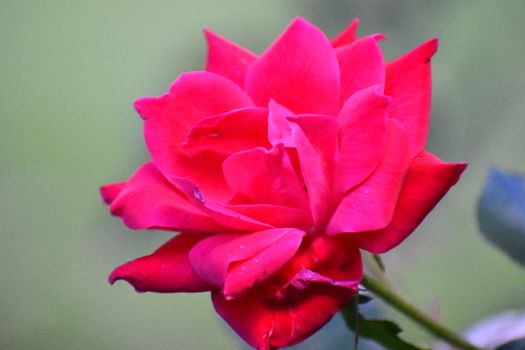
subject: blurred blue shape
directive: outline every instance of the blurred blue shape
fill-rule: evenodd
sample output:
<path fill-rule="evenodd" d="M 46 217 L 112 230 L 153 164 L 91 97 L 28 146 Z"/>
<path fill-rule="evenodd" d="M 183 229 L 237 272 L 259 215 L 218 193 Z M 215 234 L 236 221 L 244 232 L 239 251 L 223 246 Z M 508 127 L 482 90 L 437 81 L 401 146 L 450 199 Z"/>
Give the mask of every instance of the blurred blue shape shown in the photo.
<path fill-rule="evenodd" d="M 525 267 L 525 178 L 519 175 L 503 171 L 495 167 L 490 170 L 485 188 L 479 202 L 478 211 L 478 218 L 481 231 L 486 238 L 492 243 L 504 251 L 511 257 Z"/>

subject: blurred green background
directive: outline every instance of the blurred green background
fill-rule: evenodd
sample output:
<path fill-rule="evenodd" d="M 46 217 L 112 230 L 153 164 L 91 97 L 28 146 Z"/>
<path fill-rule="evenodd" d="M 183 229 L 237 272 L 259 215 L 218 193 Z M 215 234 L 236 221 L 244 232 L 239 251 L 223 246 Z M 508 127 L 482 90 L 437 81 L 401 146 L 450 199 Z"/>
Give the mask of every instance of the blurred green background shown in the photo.
<path fill-rule="evenodd" d="M 433 117 L 428 148 L 446 160 L 471 163 L 464 177 L 408 241 L 385 257 L 389 274 L 403 293 L 425 310 L 437 310 L 444 322 L 459 331 L 481 317 L 503 309 L 525 306 L 525 272 L 489 245 L 479 236 L 474 212 L 488 166 L 495 165 L 525 171 L 525 40 L 524 1 L 328 1 L 298 0 L 220 1 L 36 1 L 0 0 L 0 8 L 0 294 L 0 349 L 239 349 L 242 345 L 215 314 L 206 294 L 137 294 L 124 282 L 111 287 L 105 280 L 115 265 L 150 252 L 171 236 L 165 233 L 128 231 L 117 218 L 110 217 L 98 194 L 98 185 L 127 178 L 138 165 L 148 159 L 142 139 L 142 123 L 131 107 L 138 96 L 162 94 L 180 72 L 201 69 L 207 52 L 201 29 L 208 27 L 260 53 L 296 14 L 306 17 L 332 37 L 354 17 L 361 17 L 361 33 L 383 32 L 390 36 L 382 45 L 388 58 L 394 58 L 431 37 L 440 36 L 440 49 L 433 62 L 434 72 Z M 428 346 L 430 338 L 403 318 L 392 315 L 404 325 L 406 337 Z M 320 337 L 333 337 L 326 330 Z"/>

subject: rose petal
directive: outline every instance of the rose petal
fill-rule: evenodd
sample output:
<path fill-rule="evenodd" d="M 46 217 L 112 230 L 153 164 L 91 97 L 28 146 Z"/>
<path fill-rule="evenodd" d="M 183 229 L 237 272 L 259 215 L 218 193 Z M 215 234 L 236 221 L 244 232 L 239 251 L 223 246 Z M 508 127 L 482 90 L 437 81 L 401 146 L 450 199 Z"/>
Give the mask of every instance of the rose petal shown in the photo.
<path fill-rule="evenodd" d="M 287 118 L 295 115 L 290 110 L 279 104 L 273 100 L 270 100 L 268 107 L 269 111 L 268 118 L 268 138 L 271 144 L 274 146 L 278 144 L 282 144 L 286 147 L 295 147 L 295 143 L 294 139 L 292 135 L 292 128 L 288 119 Z"/>
<path fill-rule="evenodd" d="M 332 180 L 334 169 L 334 160 L 336 149 L 338 131 L 339 127 L 336 118 L 321 116 L 299 116 L 288 119 L 295 124 L 294 136 L 300 161 L 301 169 L 308 194 L 315 224 L 320 227 L 332 210 Z"/>
<path fill-rule="evenodd" d="M 126 263 L 116 268 L 111 274 L 108 281 L 112 284 L 119 280 L 124 280 L 131 284 L 138 292 L 155 292 L 162 293 L 185 292 L 199 292 L 212 290 L 212 286 L 201 279 L 193 270 L 189 262 L 188 254 L 192 247 L 207 236 L 188 234 L 182 234 L 170 240 L 150 255 L 139 258 Z"/>
<path fill-rule="evenodd" d="M 110 209 L 113 214 L 121 217 L 125 224 L 132 229 L 157 228 L 166 228 L 176 230 L 193 230 L 203 232 L 218 230 L 222 227 L 196 207 L 190 203 L 182 193 L 162 176 L 153 163 L 146 163 L 139 168 L 126 184 L 111 204 Z"/>
<path fill-rule="evenodd" d="M 155 163 L 161 172 L 171 181 L 180 186 L 179 179 L 188 179 L 197 184 L 206 195 L 215 198 L 225 198 L 230 194 L 220 171 L 210 171 L 210 165 L 214 165 L 220 169 L 220 160 L 214 159 L 212 155 L 204 155 L 200 158 L 193 157 L 189 158 L 180 154 L 180 148 L 190 129 L 199 121 L 210 116 L 227 112 L 233 109 L 252 106 L 251 100 L 236 84 L 225 78 L 209 72 L 194 72 L 182 74 L 172 86 L 168 94 L 155 98 L 144 98 L 137 101 L 135 105 L 139 113 L 146 121 L 144 130 L 146 142 Z"/>
<path fill-rule="evenodd" d="M 381 163 L 368 179 L 345 196 L 336 210 L 327 228 L 327 234 L 334 235 L 346 232 L 356 232 L 385 228 L 392 218 L 400 190 L 411 159 L 408 155 L 408 144 L 406 135 L 401 125 L 393 120 L 389 120 L 385 150 Z"/>
<path fill-rule="evenodd" d="M 273 278 L 233 299 L 229 300 L 218 292 L 211 295 L 216 310 L 244 340 L 257 349 L 274 349 L 295 344 L 309 336 L 331 319 L 333 315 L 346 305 L 354 294 L 362 275 L 361 260 L 358 249 L 335 240 L 318 235 L 319 239 L 313 239 L 308 243 L 305 236 L 299 253 L 282 269 Z M 288 274 L 288 270 L 297 271 L 288 284 L 282 285 L 281 279 Z M 309 266 L 318 270 L 308 270 Z M 278 294 L 270 294 L 273 289 Z M 278 287 L 274 288 L 275 283 Z"/>
<path fill-rule="evenodd" d="M 323 283 L 356 290 L 361 280 L 363 271 L 361 257 L 359 250 L 351 238 L 346 236 L 330 237 L 323 235 L 309 237 L 304 239 L 301 249 L 291 261 L 280 271 L 279 275 L 286 276 L 287 281 L 278 288 L 277 295 L 281 297 L 290 292 L 290 288 L 303 289 L 313 283 Z"/>
<path fill-rule="evenodd" d="M 358 92 L 346 101 L 338 117 L 341 127 L 339 135 L 339 153 L 338 166 L 336 172 L 336 192 L 344 193 L 368 177 L 377 167 L 383 155 L 386 140 L 387 110 L 389 103 L 389 98 L 379 93 L 376 86 Z"/>
<path fill-rule="evenodd" d="M 334 48 L 337 48 L 349 44 L 353 42 L 357 39 L 357 35 L 358 27 L 360 22 L 359 18 L 354 18 L 345 29 L 331 40 L 331 43 Z"/>
<path fill-rule="evenodd" d="M 290 231 L 283 237 L 251 258 L 233 263 L 229 267 L 223 289 L 223 294 L 228 298 L 233 298 L 244 292 L 256 284 L 262 282 L 273 275 L 290 260 L 300 247 L 302 239 L 305 234 L 304 231 L 294 229 Z"/>
<path fill-rule="evenodd" d="M 426 142 L 430 117 L 431 89 L 431 64 L 430 60 L 437 50 L 438 43 L 438 39 L 433 39 L 426 42 L 420 46 L 395 60 L 389 62 L 386 66 L 385 94 L 392 97 L 392 102 L 389 111 L 389 116 L 399 121 L 405 129 L 409 138 L 409 144 L 410 154 L 414 156 L 420 153 L 423 149 Z"/>
<path fill-rule="evenodd" d="M 228 183 L 233 190 L 245 196 L 254 203 L 283 205 L 284 206 L 303 208 L 308 206 L 307 195 L 298 180 L 287 154 L 281 144 L 268 151 L 260 147 L 236 153 L 232 155 L 224 161 L 223 166 L 224 175 Z"/>
<path fill-rule="evenodd" d="M 220 225 L 227 227 L 234 231 L 257 231 L 272 228 L 272 226 L 266 223 L 258 221 L 242 214 L 227 207 L 224 203 L 206 199 L 205 197 L 196 186 L 188 182 L 181 182 L 184 194 L 186 193 L 188 200 L 194 205 Z"/>
<path fill-rule="evenodd" d="M 126 183 L 127 182 L 119 182 L 117 183 L 113 183 L 105 185 L 100 187 L 100 193 L 103 200 L 107 205 L 111 204 L 114 200 L 120 193 L 124 187 Z"/>
<path fill-rule="evenodd" d="M 296 113 L 304 113 L 335 114 L 339 107 L 340 101 L 340 87 L 339 68 L 335 54 L 328 40 L 320 30 L 302 18 L 296 18 L 284 32 L 248 69 L 246 75 L 245 88 L 258 106 L 267 106 L 269 100 L 273 99 L 282 105 Z"/>
<path fill-rule="evenodd" d="M 255 284 L 271 276 L 284 265 L 295 253 L 299 247 L 305 232 L 300 230 L 291 228 L 282 228 L 256 232 L 249 234 L 221 234 L 210 237 L 202 241 L 193 248 L 189 255 L 191 264 L 196 273 L 207 282 L 222 289 L 225 296 L 231 296 L 242 292 Z"/>
<path fill-rule="evenodd" d="M 233 329 L 242 338 L 253 347 L 259 350 L 271 350 L 296 344 L 314 333 L 324 325 L 343 307 L 350 301 L 353 293 L 344 288 L 337 288 L 322 284 L 316 284 L 311 286 L 292 299 L 274 300 L 264 300 L 256 290 L 245 293 L 239 298 L 229 300 L 220 292 L 212 292 L 212 300 L 216 311 Z"/>
<path fill-rule="evenodd" d="M 439 201 L 458 180 L 467 165 L 463 163 L 446 163 L 430 153 L 424 152 L 413 160 L 403 185 L 392 221 L 387 227 L 381 230 L 355 235 L 360 247 L 377 254 L 386 252 L 399 244 L 416 228 Z"/>
<path fill-rule="evenodd" d="M 385 76 L 385 68 L 383 55 L 375 37 L 371 36 L 358 40 L 336 51 L 341 73 L 341 94 L 343 102 L 359 90 L 375 85 L 379 85 L 379 91 L 383 93 Z"/>
<path fill-rule="evenodd" d="M 257 59 L 256 55 L 250 51 L 214 33 L 207 28 L 204 32 L 208 43 L 208 54 L 206 66 L 206 71 L 212 72 L 223 76 L 233 81 L 242 87 L 244 82 L 245 73 L 249 65 Z"/>
<path fill-rule="evenodd" d="M 264 108 L 242 108 L 203 119 L 192 128 L 182 146 L 183 151 L 187 154 L 195 154 L 204 151 L 210 151 L 226 157 L 233 153 L 260 146 L 265 147 L 270 147 L 267 136 L 268 122 L 268 110 Z"/>
<path fill-rule="evenodd" d="M 240 205 L 229 205 L 228 208 L 243 215 L 254 219 L 260 222 L 266 223 L 275 227 L 294 227 L 306 230 L 307 229 L 313 226 L 313 220 L 309 208 L 302 209 L 276 205 L 262 204 L 249 204 Z"/>

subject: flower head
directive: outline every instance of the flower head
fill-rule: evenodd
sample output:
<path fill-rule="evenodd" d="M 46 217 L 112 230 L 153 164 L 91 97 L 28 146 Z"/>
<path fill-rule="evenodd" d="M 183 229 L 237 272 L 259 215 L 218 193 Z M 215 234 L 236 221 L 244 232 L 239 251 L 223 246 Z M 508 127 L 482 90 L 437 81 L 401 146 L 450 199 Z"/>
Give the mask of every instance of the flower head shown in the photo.
<path fill-rule="evenodd" d="M 344 306 L 355 293 L 363 273 L 359 249 L 382 254 L 397 245 L 410 234 L 457 180 L 466 165 L 461 163 L 446 163 L 424 150 L 429 123 L 431 84 L 430 59 L 437 49 L 437 40 L 433 39 L 386 65 L 378 41 L 384 36 L 373 35 L 357 39 L 357 20 L 331 42 L 317 27 L 297 17 L 262 55 L 257 55 L 207 30 L 208 58 L 205 71 L 183 73 L 163 96 L 140 98 L 134 105 L 144 121 L 144 134 L 152 160 L 141 166 L 127 182 L 105 185 L 101 191 L 113 214 L 121 217 L 127 226 L 134 229 L 162 229 L 181 232 L 150 255 L 129 262 L 112 271 L 109 282 L 124 279 L 141 292 L 210 292 L 216 310 L 244 340 L 257 349 L 273 349 L 297 343 L 316 331 Z"/>

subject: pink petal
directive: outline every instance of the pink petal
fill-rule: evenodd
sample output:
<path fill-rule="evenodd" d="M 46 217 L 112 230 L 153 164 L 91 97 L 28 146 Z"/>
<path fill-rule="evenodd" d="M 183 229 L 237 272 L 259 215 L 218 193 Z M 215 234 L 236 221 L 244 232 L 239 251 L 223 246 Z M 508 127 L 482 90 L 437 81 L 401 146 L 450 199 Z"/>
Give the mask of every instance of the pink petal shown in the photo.
<path fill-rule="evenodd" d="M 284 228 L 261 231 L 249 234 L 226 234 L 216 235 L 206 239 L 195 246 L 190 253 L 190 262 L 196 273 L 207 282 L 222 289 L 224 294 L 228 297 L 240 293 L 253 286 L 256 282 L 260 282 L 271 276 L 291 259 L 301 244 L 304 231 L 291 228 Z"/>
<path fill-rule="evenodd" d="M 242 87 L 244 83 L 245 72 L 250 64 L 256 60 L 257 56 L 250 51 L 214 33 L 208 29 L 205 29 L 205 34 L 208 44 L 208 54 L 206 66 L 206 71 L 212 72 L 223 76 L 233 81 Z"/>
<path fill-rule="evenodd" d="M 193 183 L 185 181 L 181 181 L 180 184 L 183 192 L 190 203 L 207 215 L 216 222 L 224 227 L 228 227 L 231 231 L 257 231 L 272 228 L 272 226 L 266 223 L 258 221 L 242 214 L 229 208 L 223 202 L 219 202 L 207 199 Z"/>
<path fill-rule="evenodd" d="M 385 152 L 378 167 L 367 180 L 346 195 L 337 208 L 327 228 L 327 234 L 334 235 L 346 232 L 356 232 L 374 230 L 384 228 L 391 221 L 404 178 L 409 166 L 411 159 L 408 154 L 408 144 L 406 135 L 402 127 L 397 122 L 390 120 L 388 125 Z"/>
<path fill-rule="evenodd" d="M 124 280 L 131 284 L 138 292 L 156 292 L 163 293 L 186 292 L 195 292 L 210 291 L 212 287 L 196 275 L 189 262 L 188 255 L 193 246 L 202 240 L 206 236 L 185 234 L 182 234 L 170 240 L 150 255 L 133 260 L 118 267 L 112 272 L 108 280 L 112 284 L 119 280 Z"/>
<path fill-rule="evenodd" d="M 272 204 L 302 208 L 307 207 L 307 196 L 296 175 L 287 154 L 281 144 L 268 151 L 261 147 L 254 148 L 249 150 L 236 153 L 232 155 L 224 161 L 223 166 L 224 175 L 228 183 L 233 190 L 245 196 L 254 203 L 267 204 Z"/>
<path fill-rule="evenodd" d="M 180 154 L 180 148 L 190 129 L 199 121 L 210 116 L 227 112 L 233 109 L 253 106 L 250 98 L 234 83 L 227 79 L 215 74 L 207 72 L 194 72 L 181 75 L 177 81 L 172 85 L 168 94 L 155 98 L 144 98 L 137 101 L 135 105 L 139 113 L 146 120 L 145 127 L 145 139 L 153 159 L 160 171 L 171 181 L 179 185 L 179 179 L 188 179 L 194 182 L 209 196 L 216 198 L 224 198 L 229 195 L 227 187 L 220 171 L 220 164 L 222 160 L 214 159 L 213 155 L 206 155 L 189 158 Z M 215 171 L 209 169 L 219 169 Z"/>
<path fill-rule="evenodd" d="M 303 240 L 303 244 L 300 251 L 280 273 L 291 277 L 285 285 L 279 288 L 277 295 L 285 298 L 288 292 L 294 292 L 289 289 L 304 289 L 314 283 L 319 283 L 328 284 L 332 286 L 346 288 L 356 291 L 362 277 L 362 265 L 361 256 L 359 250 L 353 241 L 344 236 L 339 236 L 334 238 L 323 235 L 312 238 L 308 237 Z"/>
<path fill-rule="evenodd" d="M 339 287 L 346 288 L 351 290 L 356 291 L 360 283 L 360 278 L 353 279 L 349 280 L 336 280 L 311 270 L 304 268 L 302 268 L 292 280 L 285 288 L 293 288 L 297 289 L 302 290 L 306 288 L 312 284 L 317 284 L 319 283 L 331 285 L 335 287 Z"/>
<path fill-rule="evenodd" d="M 208 151 L 220 154 L 226 157 L 233 153 L 260 146 L 265 147 L 270 147 L 267 136 L 268 122 L 268 111 L 264 108 L 242 108 L 203 119 L 192 128 L 182 146 L 184 153 L 189 154 L 194 154 L 205 151 Z"/>
<path fill-rule="evenodd" d="M 331 211 L 333 206 L 332 199 L 332 179 L 334 171 L 334 159 L 336 152 L 337 137 L 339 126 L 336 118 L 321 116 L 300 116 L 288 119 L 296 124 L 294 135 L 300 162 L 302 174 L 305 182 L 315 223 L 319 226 L 324 223 Z"/>
<path fill-rule="evenodd" d="M 228 206 L 228 208 L 243 215 L 254 219 L 260 222 L 266 223 L 274 227 L 294 227 L 302 229 L 307 229 L 313 226 L 313 220 L 309 208 L 295 208 L 283 206 L 266 204 L 237 204 Z"/>
<path fill-rule="evenodd" d="M 463 163 L 446 163 L 430 153 L 424 152 L 415 158 L 412 163 L 403 185 L 392 221 L 387 227 L 381 230 L 360 234 L 356 237 L 361 247 L 374 253 L 383 253 L 393 248 L 402 242 L 417 227 L 440 200 L 457 181 L 467 165 Z"/>
<path fill-rule="evenodd" d="M 118 183 L 113 183 L 105 185 L 100 187 L 100 193 L 103 200 L 107 205 L 111 204 L 114 200 L 120 193 L 124 187 L 126 183 L 127 182 L 120 182 Z"/>
<path fill-rule="evenodd" d="M 340 33 L 335 37 L 331 41 L 331 45 L 335 48 L 350 44 L 357 39 L 357 34 L 358 26 L 360 22 L 359 18 L 355 18 L 349 24 L 345 30 Z"/>
<path fill-rule="evenodd" d="M 233 329 L 237 334 L 253 347 L 259 350 L 272 350 L 297 344 L 314 333 L 324 325 L 351 300 L 353 293 L 343 288 L 336 288 L 321 284 L 312 286 L 298 294 L 296 298 L 280 300 L 263 300 L 257 290 L 245 293 L 239 298 L 229 300 L 220 292 L 212 292 L 212 300 L 216 311 Z"/>
<path fill-rule="evenodd" d="M 354 294 L 362 275 L 362 267 L 359 251 L 356 247 L 347 245 L 342 240 L 327 239 L 325 235 L 310 239 L 305 236 L 301 249 L 292 260 L 272 278 L 233 299 L 226 298 L 219 292 L 211 294 L 216 310 L 245 341 L 257 349 L 274 349 L 298 343 L 316 331 L 332 318 L 342 307 L 346 305 Z M 295 274 L 287 278 L 290 272 Z"/>
<path fill-rule="evenodd" d="M 276 102 L 274 100 L 270 100 L 268 107 L 269 111 L 268 118 L 268 138 L 271 144 L 275 146 L 278 144 L 282 144 L 286 147 L 295 147 L 295 143 L 294 139 L 292 135 L 292 128 L 287 118 L 295 115 L 290 110 L 280 105 Z"/>
<path fill-rule="evenodd" d="M 358 92 L 346 101 L 338 117 L 341 127 L 339 135 L 339 153 L 338 166 L 336 172 L 336 189 L 338 193 L 344 193 L 368 177 L 377 167 L 383 155 L 386 140 L 387 110 L 390 98 L 378 93 L 376 86 Z"/>
<path fill-rule="evenodd" d="M 340 67 L 341 75 L 341 87 L 342 101 L 345 101 L 356 92 L 374 85 L 379 85 L 379 91 L 383 93 L 385 76 L 385 68 L 383 55 L 375 37 L 370 36 L 365 38 L 357 40 L 350 45 L 340 48 L 336 52 Z"/>
<path fill-rule="evenodd" d="M 413 157 L 422 151 L 426 142 L 430 118 L 431 88 L 431 66 L 430 59 L 437 50 L 438 43 L 438 39 L 432 39 L 410 52 L 387 64 L 386 71 L 385 94 L 392 97 L 392 102 L 389 111 L 390 117 L 399 121 L 405 129 L 409 138 L 409 145 L 410 153 Z"/>
<path fill-rule="evenodd" d="M 283 33 L 248 69 L 246 75 L 245 88 L 258 106 L 266 106 L 271 98 L 295 113 L 304 113 L 335 114 L 339 107 L 340 101 L 340 87 L 339 68 L 335 54 L 328 40 L 320 30 L 302 18 L 296 18 Z"/>
<path fill-rule="evenodd" d="M 214 231 L 222 227 L 196 207 L 189 202 L 183 194 L 162 176 L 153 163 L 146 163 L 135 172 L 111 204 L 110 209 L 113 214 L 121 217 L 127 226 L 133 229 L 156 228 L 167 228 L 175 230 L 193 230 L 203 232 Z"/>

